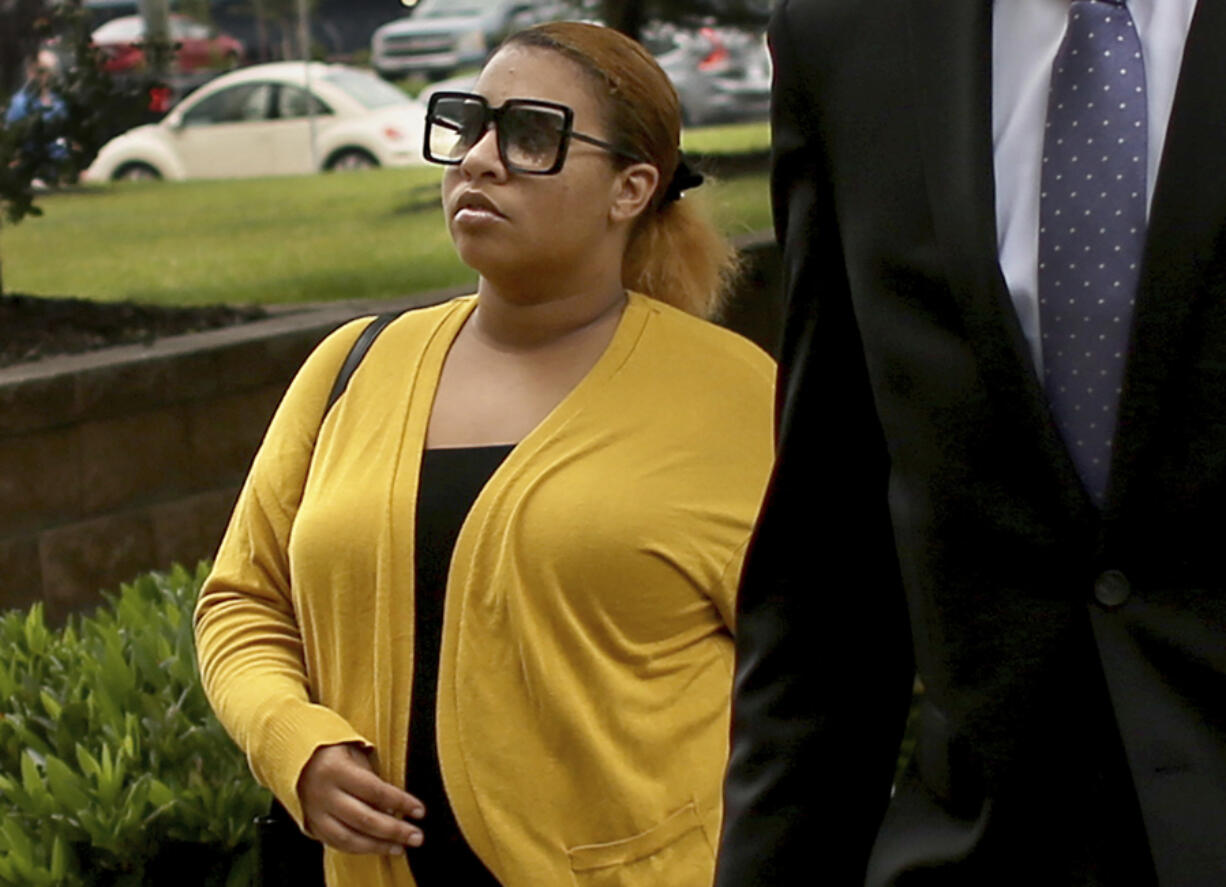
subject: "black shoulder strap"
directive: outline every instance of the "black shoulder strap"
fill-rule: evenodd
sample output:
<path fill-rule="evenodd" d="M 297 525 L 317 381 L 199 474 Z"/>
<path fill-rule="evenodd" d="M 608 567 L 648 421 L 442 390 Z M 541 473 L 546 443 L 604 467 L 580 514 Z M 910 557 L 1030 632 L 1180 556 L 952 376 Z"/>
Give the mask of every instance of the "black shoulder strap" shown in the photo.
<path fill-rule="evenodd" d="M 390 312 L 376 316 L 363 330 L 353 344 L 339 370 L 331 390 L 323 413 L 325 417 L 346 389 L 350 379 L 376 339 L 385 328 L 403 312 Z"/>

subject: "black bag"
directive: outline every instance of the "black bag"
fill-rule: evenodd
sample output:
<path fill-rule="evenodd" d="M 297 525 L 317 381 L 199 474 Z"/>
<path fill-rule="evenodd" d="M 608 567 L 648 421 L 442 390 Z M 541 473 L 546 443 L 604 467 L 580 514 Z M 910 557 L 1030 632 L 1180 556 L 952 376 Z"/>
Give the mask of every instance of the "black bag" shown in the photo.
<path fill-rule="evenodd" d="M 256 819 L 256 887 L 325 887 L 323 863 L 323 844 L 303 834 L 284 807 L 274 799 L 269 814 Z"/>

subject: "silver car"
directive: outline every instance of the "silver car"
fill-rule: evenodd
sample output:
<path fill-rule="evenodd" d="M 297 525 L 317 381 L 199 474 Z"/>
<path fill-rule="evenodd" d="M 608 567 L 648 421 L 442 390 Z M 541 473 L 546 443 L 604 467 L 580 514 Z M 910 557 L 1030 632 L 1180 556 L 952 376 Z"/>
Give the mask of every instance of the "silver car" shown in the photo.
<path fill-rule="evenodd" d="M 681 101 L 683 124 L 688 127 L 766 119 L 769 115 L 771 75 L 771 63 L 764 33 L 730 28 L 712 28 L 687 29 L 670 25 L 653 24 L 644 31 L 642 41 L 672 81 Z M 420 93 L 419 100 L 424 104 L 436 90 L 471 91 L 476 81 L 476 75 L 467 74 L 435 84 Z"/>
<path fill-rule="evenodd" d="M 644 42 L 672 81 L 680 97 L 684 125 L 696 126 L 764 119 L 769 115 L 771 64 L 764 34 L 729 28 L 704 27 L 696 30 L 665 27 L 644 35 Z"/>
<path fill-rule="evenodd" d="M 420 0 L 411 15 L 392 21 L 376 29 L 372 36 L 372 65 L 381 76 L 393 78 L 422 73 L 432 79 L 439 79 L 466 67 L 480 66 L 498 44 L 510 34 L 534 24 L 563 16 L 569 8 L 562 0 Z"/>

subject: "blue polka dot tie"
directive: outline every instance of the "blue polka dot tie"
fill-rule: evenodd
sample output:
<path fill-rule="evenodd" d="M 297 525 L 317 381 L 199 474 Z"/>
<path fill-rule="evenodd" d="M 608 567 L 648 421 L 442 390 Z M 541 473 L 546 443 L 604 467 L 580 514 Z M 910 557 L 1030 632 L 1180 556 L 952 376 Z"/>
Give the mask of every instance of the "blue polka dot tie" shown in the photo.
<path fill-rule="evenodd" d="M 1060 431 L 1087 490 L 1101 507 L 1106 495 L 1120 392 L 1146 224 L 1147 123 L 1144 66 L 1139 38 L 1124 0 L 1072 0 L 1065 37 L 1053 64 L 1042 160 L 1038 274 L 1044 384 Z"/>

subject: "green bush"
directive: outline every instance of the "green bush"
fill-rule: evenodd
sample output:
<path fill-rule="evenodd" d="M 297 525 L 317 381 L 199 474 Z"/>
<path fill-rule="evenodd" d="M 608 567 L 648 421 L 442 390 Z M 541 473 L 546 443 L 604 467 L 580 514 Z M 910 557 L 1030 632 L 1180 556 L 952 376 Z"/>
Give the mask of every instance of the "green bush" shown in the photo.
<path fill-rule="evenodd" d="M 202 564 L 193 573 L 183 568 L 141 576 L 89 616 L 71 618 L 63 629 L 48 629 L 40 605 L 0 616 L 0 785 L 0 886 L 169 884 L 236 887 L 249 884 L 255 870 L 253 818 L 268 810 L 270 795 L 253 781 L 242 755 L 217 722 L 203 695 L 195 664 L 191 612 L 208 567 Z"/>

